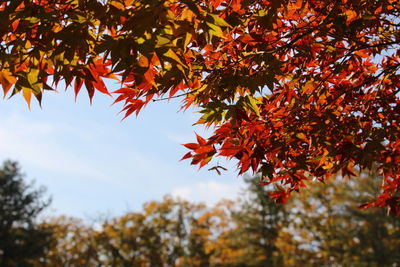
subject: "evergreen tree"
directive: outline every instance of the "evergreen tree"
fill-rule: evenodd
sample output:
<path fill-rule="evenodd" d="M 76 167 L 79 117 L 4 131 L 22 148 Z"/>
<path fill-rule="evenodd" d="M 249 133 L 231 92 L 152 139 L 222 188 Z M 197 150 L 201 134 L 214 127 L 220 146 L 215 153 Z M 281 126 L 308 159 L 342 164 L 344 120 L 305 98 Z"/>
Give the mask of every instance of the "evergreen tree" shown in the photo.
<path fill-rule="evenodd" d="M 31 259 L 38 259 L 44 252 L 46 247 L 50 241 L 50 234 L 47 230 L 37 226 L 35 222 L 38 215 L 50 204 L 50 200 L 44 201 L 42 198 L 44 192 L 44 188 L 33 189 L 31 185 L 27 185 L 24 181 L 24 176 L 16 162 L 6 161 L 0 169 L 0 266 L 30 266 Z"/>

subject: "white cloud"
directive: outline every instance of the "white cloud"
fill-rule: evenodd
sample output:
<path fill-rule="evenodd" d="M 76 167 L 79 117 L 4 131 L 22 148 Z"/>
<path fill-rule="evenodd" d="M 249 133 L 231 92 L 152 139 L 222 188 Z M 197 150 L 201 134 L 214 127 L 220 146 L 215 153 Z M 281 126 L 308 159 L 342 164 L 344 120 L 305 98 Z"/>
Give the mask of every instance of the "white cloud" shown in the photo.
<path fill-rule="evenodd" d="M 141 204 L 152 199 L 158 199 L 166 193 L 193 201 L 203 201 L 209 204 L 213 204 L 223 198 L 235 198 L 241 183 L 240 179 L 235 179 L 236 174 L 232 171 L 223 172 L 221 176 L 204 168 L 197 172 L 197 166 L 190 166 L 189 161 L 179 162 L 180 157 L 185 153 L 186 149 L 178 144 L 195 141 L 194 130 L 202 136 L 206 136 L 203 131 L 180 125 L 180 121 L 173 117 L 170 124 L 165 117 L 160 117 L 158 110 L 148 114 L 147 121 L 134 119 L 121 123 L 114 118 L 114 114 L 108 115 L 105 110 L 79 106 L 72 108 L 62 103 L 48 106 L 45 112 L 38 111 L 26 112 L 17 107 L 9 108 L 5 105 L 0 107 L 0 161 L 8 158 L 19 161 L 29 176 L 38 179 L 39 184 L 44 184 L 54 196 L 54 207 L 62 213 L 73 214 L 84 214 L 107 209 L 120 213 L 124 212 L 125 202 L 139 210 Z M 235 164 L 226 164 L 222 161 L 219 165 L 223 165 L 231 170 L 235 169 Z M 149 122 L 157 122 L 155 127 Z M 175 142 L 167 142 L 166 138 Z M 208 182 L 214 179 L 218 181 Z"/>
<path fill-rule="evenodd" d="M 188 134 L 184 135 L 186 134 L 175 133 L 169 132 L 164 132 L 164 136 L 166 136 L 168 140 L 172 141 L 174 143 L 179 144 L 183 144 L 188 143 L 194 140 L 195 136 L 195 134 L 194 133 Z"/>
<path fill-rule="evenodd" d="M 60 138 L 62 134 L 68 132 L 68 135 L 78 138 L 87 138 L 87 133 L 83 132 L 60 123 L 50 123 L 37 120 L 31 121 L 16 113 L 9 117 L 0 119 L 0 144 L 1 158 L 6 158 L 17 159 L 22 162 L 28 163 L 41 168 L 53 171 L 80 174 L 87 176 L 100 176 L 101 173 L 86 165 L 84 160 L 81 159 L 70 150 L 68 146 L 62 145 L 55 137 Z"/>
<path fill-rule="evenodd" d="M 242 185 L 238 183 L 234 184 L 228 184 L 212 181 L 207 182 L 203 182 L 197 183 L 191 186 L 187 186 L 179 187 L 173 190 L 172 195 L 173 197 L 180 198 L 195 202 L 204 202 L 209 205 L 213 205 L 222 199 L 234 199 L 237 197 Z"/>

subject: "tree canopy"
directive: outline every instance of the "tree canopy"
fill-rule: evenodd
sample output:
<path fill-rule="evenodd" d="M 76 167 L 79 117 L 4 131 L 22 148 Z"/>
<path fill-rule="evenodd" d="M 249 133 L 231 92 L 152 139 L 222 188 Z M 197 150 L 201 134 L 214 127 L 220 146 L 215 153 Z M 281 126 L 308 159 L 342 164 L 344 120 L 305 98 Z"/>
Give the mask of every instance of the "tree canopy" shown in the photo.
<path fill-rule="evenodd" d="M 0 168 L 0 266 L 31 266 L 32 260 L 36 260 L 45 254 L 46 249 L 50 243 L 52 234 L 46 227 L 42 227 L 36 224 L 36 220 L 39 214 L 50 204 L 49 200 L 43 200 L 44 188 L 33 189 L 31 185 L 27 185 L 24 180 L 24 175 L 21 174 L 21 170 L 16 162 L 9 161 L 5 161 Z"/>
<path fill-rule="evenodd" d="M 162 201 L 152 201 L 144 204 L 142 211 L 130 212 L 123 215 L 98 222 L 95 226 L 88 225 L 79 219 L 60 217 L 42 223 L 53 230 L 54 241 L 41 262 L 37 262 L 34 266 L 203 266 L 237 267 L 282 266 L 397 266 L 400 262 L 400 216 L 385 216 L 385 210 L 374 208 L 364 211 L 357 208 L 359 201 L 368 196 L 376 194 L 379 181 L 376 176 L 363 173 L 358 182 L 352 181 L 345 183 L 339 178 L 332 179 L 325 184 L 314 182 L 315 186 L 306 192 L 293 196 L 285 206 L 271 202 L 265 193 L 271 188 L 257 186 L 260 176 L 245 180 L 247 185 L 236 200 L 223 200 L 215 205 L 207 206 L 201 203 L 194 203 L 165 196 Z"/>
<path fill-rule="evenodd" d="M 215 157 L 236 158 L 240 175 L 249 170 L 262 173 L 265 184 L 276 183 L 280 189 L 270 195 L 279 202 L 284 202 L 293 191 L 299 191 L 312 176 L 322 180 L 340 171 L 345 176 L 353 176 L 358 169 L 376 168 L 382 177 L 382 193 L 362 206 L 388 207 L 390 211 L 400 215 L 400 133 L 399 94 L 400 80 L 399 19 L 400 5 L 397 0 L 338 0 L 332 1 L 310 0 L 108 0 L 103 2 L 95 0 L 13 0 L 0 3 L 0 82 L 6 95 L 22 94 L 29 105 L 33 95 L 40 103 L 44 90 L 54 90 L 61 80 L 78 94 L 84 85 L 91 100 L 96 91 L 111 95 L 103 80 L 109 78 L 119 80 L 121 88 L 113 92 L 116 101 L 124 104 L 125 117 L 138 112 L 151 102 L 180 96 L 183 110 L 193 105 L 204 115 L 195 123 L 214 128 L 214 133 L 208 138 L 197 136 L 197 142 L 184 145 L 191 151 L 182 157 L 201 167 Z"/>

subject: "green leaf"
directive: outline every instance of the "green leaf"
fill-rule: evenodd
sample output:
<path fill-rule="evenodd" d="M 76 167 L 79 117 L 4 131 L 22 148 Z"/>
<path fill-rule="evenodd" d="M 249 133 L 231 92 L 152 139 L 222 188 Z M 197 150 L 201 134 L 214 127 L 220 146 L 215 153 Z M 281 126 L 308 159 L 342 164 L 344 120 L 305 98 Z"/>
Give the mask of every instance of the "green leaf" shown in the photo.
<path fill-rule="evenodd" d="M 157 48 L 169 45 L 171 44 L 171 40 L 163 36 L 157 36 L 157 41 L 156 48 Z"/>
<path fill-rule="evenodd" d="M 223 36 L 223 32 L 222 30 L 219 26 L 212 24 L 208 22 L 207 23 L 207 24 L 209 27 L 210 28 L 208 32 L 210 36 L 211 39 L 212 37 L 213 36 L 214 36 L 222 38 Z"/>
<path fill-rule="evenodd" d="M 39 69 L 30 69 L 30 72 L 28 73 L 27 78 L 30 84 L 33 85 L 37 83 L 39 78 Z"/>
<path fill-rule="evenodd" d="M 213 24 L 219 26 L 232 28 L 232 26 L 228 24 L 225 20 L 218 16 L 219 15 L 210 14 L 210 16 L 211 16 L 213 20 Z"/>
<path fill-rule="evenodd" d="M 258 115 L 256 116 L 260 116 L 260 112 L 258 106 L 261 102 L 257 99 L 251 96 L 247 95 L 244 99 L 244 102 L 245 106 L 255 113 Z"/>

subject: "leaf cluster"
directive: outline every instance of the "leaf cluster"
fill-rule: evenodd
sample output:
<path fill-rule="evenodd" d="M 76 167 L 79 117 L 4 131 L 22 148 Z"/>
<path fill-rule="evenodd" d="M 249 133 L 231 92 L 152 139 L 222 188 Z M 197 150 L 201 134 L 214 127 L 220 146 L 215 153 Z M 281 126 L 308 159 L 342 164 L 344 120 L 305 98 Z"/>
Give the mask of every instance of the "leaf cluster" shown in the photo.
<path fill-rule="evenodd" d="M 281 189 L 272 195 L 278 202 L 284 202 L 294 192 L 299 191 L 312 176 L 321 180 L 340 172 L 345 176 L 354 176 L 356 170 L 377 168 L 383 178 L 382 194 L 365 206 L 389 207 L 392 212 L 400 214 L 399 186 L 400 182 L 399 120 L 400 54 L 399 20 L 400 6 L 397 0 L 364 1 L 360 0 L 318 1 L 314 0 L 199 0 L 109 0 L 102 2 L 94 0 L 71 0 L 67 1 L 43 0 L 1 1 L 0 14 L 2 20 L 0 27 L 0 81 L 5 95 L 12 90 L 11 95 L 21 92 L 29 105 L 33 94 L 40 102 L 44 90 L 53 90 L 60 81 L 74 88 L 76 96 L 84 85 L 91 100 L 96 90 L 110 95 L 104 82 L 106 78 L 116 79 L 122 87 L 113 92 L 116 96 L 115 102 L 123 104 L 124 118 L 139 111 L 150 102 L 177 97 L 182 97 L 182 109 L 194 106 L 203 114 L 197 123 L 214 128 L 214 135 L 187 146 L 192 151 L 184 157 L 192 159 L 191 163 L 202 167 L 215 157 L 236 158 L 239 175 L 249 170 L 262 173 L 266 183 L 278 183 Z"/>

